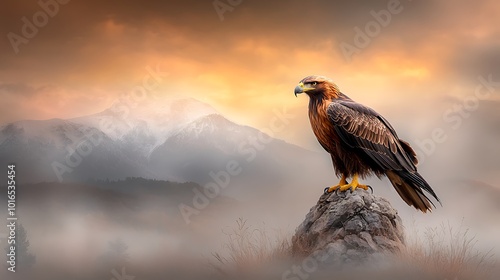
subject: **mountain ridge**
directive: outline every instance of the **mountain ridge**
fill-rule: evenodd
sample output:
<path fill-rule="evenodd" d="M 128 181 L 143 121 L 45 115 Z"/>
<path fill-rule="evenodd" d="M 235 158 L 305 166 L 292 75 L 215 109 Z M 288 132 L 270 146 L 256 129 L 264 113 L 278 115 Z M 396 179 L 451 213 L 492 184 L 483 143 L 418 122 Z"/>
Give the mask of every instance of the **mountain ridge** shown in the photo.
<path fill-rule="evenodd" d="M 211 179 L 208 175 L 212 169 L 217 170 L 230 160 L 239 160 L 246 163 L 241 151 L 250 139 L 257 139 L 261 134 L 270 137 L 256 128 L 235 123 L 207 104 L 191 98 L 173 100 L 163 104 L 148 103 L 134 108 L 122 108 L 115 104 L 107 109 L 97 113 L 70 119 L 53 118 L 48 120 L 21 120 L 0 126 L 0 163 L 17 162 L 26 174 L 21 180 L 32 183 L 43 181 L 67 180 L 72 181 L 80 181 L 90 179 L 121 179 L 132 176 L 163 180 L 206 182 Z M 265 144 L 268 155 L 262 155 L 263 160 L 250 162 L 254 169 L 260 169 L 257 165 L 262 165 L 272 173 L 272 169 L 286 169 L 282 162 L 280 167 L 267 166 L 272 163 L 288 161 L 278 159 L 288 153 L 305 155 L 314 153 L 280 139 L 270 138 L 270 144 Z M 111 130 L 106 130 L 102 123 L 107 123 Z M 57 167 L 62 174 L 57 174 Z"/>

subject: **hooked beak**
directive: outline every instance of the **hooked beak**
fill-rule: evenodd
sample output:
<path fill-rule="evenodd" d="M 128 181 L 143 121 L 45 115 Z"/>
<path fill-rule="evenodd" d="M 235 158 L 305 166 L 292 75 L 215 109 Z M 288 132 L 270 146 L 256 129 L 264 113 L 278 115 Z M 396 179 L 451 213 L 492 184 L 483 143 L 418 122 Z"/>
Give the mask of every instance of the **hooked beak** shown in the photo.
<path fill-rule="evenodd" d="M 297 94 L 305 93 L 304 92 L 304 84 L 301 82 L 295 87 L 294 92 L 294 93 L 297 98 Z"/>

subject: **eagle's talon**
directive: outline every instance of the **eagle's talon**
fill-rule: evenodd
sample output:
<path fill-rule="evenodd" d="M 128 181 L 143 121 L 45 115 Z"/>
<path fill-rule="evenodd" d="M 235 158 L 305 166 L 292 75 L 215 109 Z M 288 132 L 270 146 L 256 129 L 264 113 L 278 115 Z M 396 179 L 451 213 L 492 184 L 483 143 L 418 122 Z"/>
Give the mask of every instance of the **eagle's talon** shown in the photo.
<path fill-rule="evenodd" d="M 358 175 L 356 174 L 354 174 L 353 179 L 351 183 L 347 183 L 344 179 L 344 181 L 346 184 L 340 186 L 338 189 L 343 192 L 348 190 L 352 193 L 358 188 L 366 190 L 371 189 L 373 194 L 373 190 L 370 185 L 365 185 L 359 184 L 358 179 Z"/>
<path fill-rule="evenodd" d="M 373 188 L 369 185 L 366 186 L 371 190 L 371 194 L 375 193 L 374 192 Z"/>
<path fill-rule="evenodd" d="M 326 187 L 324 190 L 324 194 L 326 194 L 331 193 L 329 191 L 330 187 Z"/>

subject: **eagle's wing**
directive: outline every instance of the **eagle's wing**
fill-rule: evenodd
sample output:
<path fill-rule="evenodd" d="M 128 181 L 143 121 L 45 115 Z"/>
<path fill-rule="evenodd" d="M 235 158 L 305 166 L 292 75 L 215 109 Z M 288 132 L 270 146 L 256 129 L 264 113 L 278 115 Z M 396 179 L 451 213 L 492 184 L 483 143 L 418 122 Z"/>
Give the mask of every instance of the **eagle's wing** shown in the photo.
<path fill-rule="evenodd" d="M 380 169 L 385 170 L 389 179 L 403 199 L 408 203 L 425 212 L 427 209 L 431 209 L 429 202 L 433 203 L 423 194 L 422 189 L 426 191 L 439 201 L 438 198 L 430 186 L 417 171 L 415 164 L 417 163 L 416 154 L 407 143 L 399 139 L 394 129 L 386 119 L 372 109 L 350 100 L 335 100 L 330 103 L 327 110 L 328 117 L 333 125 L 336 132 L 344 143 L 350 147 L 362 150 Z"/>
<path fill-rule="evenodd" d="M 404 170 L 412 172 L 417 171 L 411 154 L 407 153 L 402 146 L 398 137 L 393 127 L 379 114 L 372 109 L 350 100 L 335 100 L 328 106 L 327 113 L 331 122 L 334 126 L 336 132 L 344 143 L 351 147 L 361 149 L 377 164 L 385 170 Z"/>

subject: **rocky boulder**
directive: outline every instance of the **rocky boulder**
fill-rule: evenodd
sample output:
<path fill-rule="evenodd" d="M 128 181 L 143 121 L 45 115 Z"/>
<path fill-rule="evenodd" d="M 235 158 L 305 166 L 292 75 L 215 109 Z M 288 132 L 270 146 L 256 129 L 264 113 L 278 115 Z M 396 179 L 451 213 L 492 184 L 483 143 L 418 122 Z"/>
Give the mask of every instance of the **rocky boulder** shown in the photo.
<path fill-rule="evenodd" d="M 385 256 L 398 252 L 404 245 L 404 234 L 402 222 L 396 211 L 386 199 L 376 196 L 365 190 L 352 191 L 323 194 L 315 206 L 313 206 L 303 222 L 297 229 L 292 239 L 292 252 L 294 256 L 309 256 L 316 252 L 327 251 L 329 259 L 337 263 L 360 263 L 371 262 L 375 259 L 381 259 Z"/>

